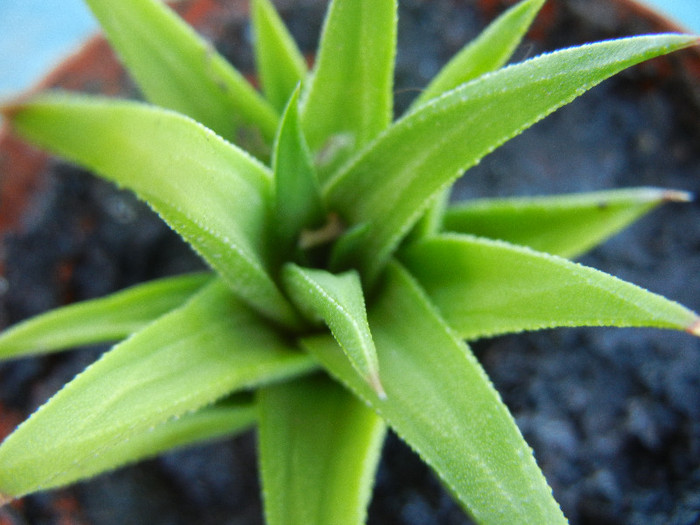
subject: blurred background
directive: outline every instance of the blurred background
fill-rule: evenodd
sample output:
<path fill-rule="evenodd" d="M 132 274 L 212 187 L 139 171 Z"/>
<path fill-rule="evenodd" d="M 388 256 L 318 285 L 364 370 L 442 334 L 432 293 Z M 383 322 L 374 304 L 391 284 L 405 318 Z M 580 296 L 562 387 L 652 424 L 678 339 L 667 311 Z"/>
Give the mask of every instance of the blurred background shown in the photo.
<path fill-rule="evenodd" d="M 97 24 L 82 0 L 0 0 L 0 97 L 7 97 L 30 86 L 40 78 L 50 67 L 77 47 L 80 42 L 96 30 Z M 690 31 L 700 34 L 700 0 L 642 0 L 647 4 L 666 14 Z"/>

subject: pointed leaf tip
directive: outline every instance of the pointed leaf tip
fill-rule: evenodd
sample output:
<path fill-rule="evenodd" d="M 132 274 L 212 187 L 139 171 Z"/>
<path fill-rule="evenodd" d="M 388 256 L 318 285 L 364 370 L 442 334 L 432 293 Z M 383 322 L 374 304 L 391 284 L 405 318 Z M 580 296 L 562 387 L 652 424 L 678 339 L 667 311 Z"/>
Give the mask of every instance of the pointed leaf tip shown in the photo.
<path fill-rule="evenodd" d="M 680 190 L 665 190 L 662 194 L 662 200 L 665 202 L 692 202 L 695 196 L 692 192 Z"/>
<path fill-rule="evenodd" d="M 367 318 L 364 295 L 359 276 L 355 271 L 335 274 L 322 270 L 301 267 L 289 262 L 283 269 L 283 279 L 288 292 L 300 310 L 311 320 L 316 319 L 324 321 L 359 375 L 368 383 L 380 399 L 385 399 L 386 395 L 379 380 L 379 367 L 375 348 Z"/>
<path fill-rule="evenodd" d="M 700 317 L 699 317 L 685 330 L 690 334 L 699 337 L 700 337 Z"/>
<path fill-rule="evenodd" d="M 387 399 L 387 395 L 380 380 L 378 372 L 369 375 L 366 379 L 369 384 L 374 391 L 377 395 L 380 400 L 383 401 Z"/>

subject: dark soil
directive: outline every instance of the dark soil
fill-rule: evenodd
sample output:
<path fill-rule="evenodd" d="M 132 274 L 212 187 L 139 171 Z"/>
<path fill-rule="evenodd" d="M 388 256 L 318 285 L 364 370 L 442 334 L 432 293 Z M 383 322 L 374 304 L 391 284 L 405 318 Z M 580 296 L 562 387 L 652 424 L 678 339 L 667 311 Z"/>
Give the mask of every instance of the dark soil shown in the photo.
<path fill-rule="evenodd" d="M 648 330 L 568 329 L 481 341 L 473 346 L 520 425 L 568 518 L 575 524 L 695 524 L 700 522 L 700 341 L 684 334 Z M 501 148 L 468 173 L 455 192 L 459 198 L 553 193 L 645 185 L 663 186 L 700 193 L 700 106 L 696 83 L 667 74 L 679 63 L 677 59 L 647 64 L 610 80 Z M 46 187 L 36 196 L 35 209 L 22 219 L 22 231 L 4 236 L 0 253 L 5 270 L 0 295 L 0 327 L 70 301 L 99 296 L 136 282 L 202 267 L 194 254 L 145 207 L 128 195 L 58 160 L 51 164 Z M 163 456 L 66 489 L 28 497 L 15 506 L 0 510 L 0 524 L 92 523 L 97 524 L 261 524 L 253 434 L 230 441 Z M 667 205 L 581 260 L 700 310 L 700 203 Z M 404 108 L 446 59 L 485 24 L 486 12 L 464 1 L 401 1 L 396 105 Z M 395 437 L 388 437 L 368 520 L 372 524 L 459 524 L 470 523 L 428 469 Z M 21 420 L 105 349 L 95 348 L 39 359 L 28 359 L 0 365 L 0 429 Z M 533 32 L 533 36 L 515 55 L 519 60 L 556 47 L 647 30 L 643 23 L 628 20 L 619 25 L 608 1 L 552 2 Z M 285 13 L 293 31 L 308 51 L 314 48 L 323 13 L 308 1 L 299 10 Z M 227 55 L 247 44 L 248 27 L 232 24 L 218 45 Z M 231 59 L 244 70 L 252 68 L 250 53 Z"/>

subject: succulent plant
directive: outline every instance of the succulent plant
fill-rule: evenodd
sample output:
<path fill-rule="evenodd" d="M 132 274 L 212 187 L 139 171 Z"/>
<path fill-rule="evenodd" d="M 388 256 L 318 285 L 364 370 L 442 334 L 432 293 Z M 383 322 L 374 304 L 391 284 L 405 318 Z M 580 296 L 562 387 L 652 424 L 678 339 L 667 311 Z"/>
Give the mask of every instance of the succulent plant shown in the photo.
<path fill-rule="evenodd" d="M 697 44 L 697 37 L 672 34 L 633 37 L 570 48 L 505 66 L 545 0 L 523 0 L 504 13 L 444 67 L 404 114 L 393 122 L 393 77 L 397 24 L 397 0 L 331 0 L 311 72 L 270 0 L 253 0 L 251 10 L 261 94 L 167 7 L 157 0 L 86 0 L 149 103 L 64 93 L 40 93 L 2 105 L 2 114 L 15 133 L 136 193 L 199 253 L 213 271 L 160 279 L 102 298 L 66 306 L 15 325 L 0 335 L 0 358 L 10 359 L 104 341 L 118 343 L 54 396 L 0 444 L 0 502 L 64 485 L 177 446 L 235 434 L 257 425 L 266 520 L 272 524 L 350 524 L 363 522 L 386 429 L 391 427 L 434 470 L 464 508 L 478 523 L 558 523 L 566 521 L 514 420 L 465 342 L 495 335 L 563 326 L 648 326 L 700 333 L 699 316 L 676 303 L 571 260 L 664 201 L 689 199 L 683 191 L 637 188 L 574 195 L 449 203 L 449 186 L 488 153 L 606 78 L 647 59 Z"/>

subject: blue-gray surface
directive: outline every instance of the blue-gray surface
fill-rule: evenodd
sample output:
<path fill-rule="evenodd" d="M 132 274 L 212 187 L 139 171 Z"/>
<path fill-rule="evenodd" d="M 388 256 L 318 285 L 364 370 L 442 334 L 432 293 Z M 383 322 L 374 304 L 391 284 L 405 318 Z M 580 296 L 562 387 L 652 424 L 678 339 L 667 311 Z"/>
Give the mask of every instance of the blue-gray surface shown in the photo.
<path fill-rule="evenodd" d="M 97 24 L 82 0 L 0 0 L 0 97 L 8 96 L 31 85 L 56 62 L 76 48 L 82 40 L 96 30 Z"/>
<path fill-rule="evenodd" d="M 55 62 L 69 53 L 88 35 L 96 30 L 96 22 L 81 0 L 0 0 L 0 97 L 6 97 L 31 85 Z M 690 30 L 700 33 L 700 0 L 644 0 L 647 4 L 652 5 L 668 14 Z"/>

